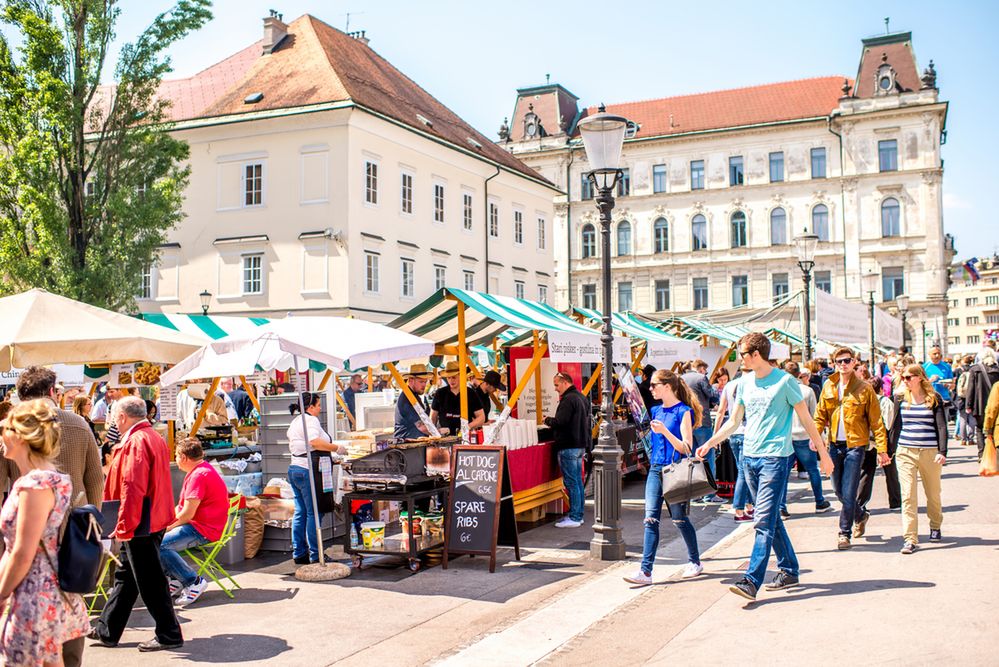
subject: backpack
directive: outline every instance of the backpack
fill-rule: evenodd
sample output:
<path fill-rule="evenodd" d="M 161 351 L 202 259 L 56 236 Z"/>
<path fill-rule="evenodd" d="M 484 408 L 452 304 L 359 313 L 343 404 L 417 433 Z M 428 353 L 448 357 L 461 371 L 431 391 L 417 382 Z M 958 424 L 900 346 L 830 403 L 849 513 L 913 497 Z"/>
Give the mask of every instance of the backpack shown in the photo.
<path fill-rule="evenodd" d="M 59 587 L 63 593 L 89 594 L 96 590 L 104 557 L 104 549 L 101 539 L 103 515 L 94 505 L 85 505 L 68 511 L 61 541 L 58 548 L 58 568 L 52 561 L 51 556 L 40 541 L 40 545 L 57 574 Z"/>
<path fill-rule="evenodd" d="M 965 371 L 960 374 L 957 382 L 955 391 L 957 396 L 962 399 L 967 399 L 969 372 Z"/>

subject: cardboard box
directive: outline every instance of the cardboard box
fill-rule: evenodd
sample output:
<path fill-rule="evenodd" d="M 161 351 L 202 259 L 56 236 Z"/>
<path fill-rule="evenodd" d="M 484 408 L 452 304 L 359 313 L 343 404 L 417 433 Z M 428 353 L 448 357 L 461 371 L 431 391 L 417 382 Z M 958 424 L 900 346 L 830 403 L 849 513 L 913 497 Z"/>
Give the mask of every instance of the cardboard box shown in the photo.
<path fill-rule="evenodd" d="M 290 521 L 294 513 L 294 499 L 268 498 L 260 498 L 261 504 L 263 509 L 265 521 Z"/>

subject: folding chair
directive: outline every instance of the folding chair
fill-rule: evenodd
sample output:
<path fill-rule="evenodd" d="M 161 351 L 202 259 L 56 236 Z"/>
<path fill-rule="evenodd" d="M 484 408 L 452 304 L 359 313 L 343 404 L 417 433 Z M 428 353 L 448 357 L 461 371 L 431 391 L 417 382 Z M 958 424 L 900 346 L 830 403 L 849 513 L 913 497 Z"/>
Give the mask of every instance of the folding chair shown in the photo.
<path fill-rule="evenodd" d="M 236 532 L 236 523 L 238 519 L 238 509 L 243 496 L 237 495 L 230 499 L 228 517 L 221 537 L 217 541 L 193 547 L 180 552 L 188 557 L 198 566 L 197 575 L 207 577 L 214 581 L 228 597 L 233 598 L 232 588 L 242 588 L 223 567 L 218 563 L 216 559 L 220 551 L 225 548 Z M 221 579 L 227 579 L 233 585 L 228 589 Z"/>
<path fill-rule="evenodd" d="M 101 570 L 97 586 L 94 592 L 83 597 L 92 596 L 87 606 L 87 610 L 90 615 L 94 614 L 98 604 L 101 599 L 106 603 L 109 596 L 106 583 L 110 584 L 108 577 L 111 565 L 114 559 L 107 556 Z"/>

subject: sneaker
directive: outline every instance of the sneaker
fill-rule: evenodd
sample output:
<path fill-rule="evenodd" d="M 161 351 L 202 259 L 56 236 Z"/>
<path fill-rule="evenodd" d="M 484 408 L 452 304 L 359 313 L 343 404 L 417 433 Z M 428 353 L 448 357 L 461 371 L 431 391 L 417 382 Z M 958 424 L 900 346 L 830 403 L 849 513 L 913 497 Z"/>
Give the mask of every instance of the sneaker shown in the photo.
<path fill-rule="evenodd" d="M 745 514 L 751 518 L 755 517 L 754 516 L 754 512 L 755 512 L 754 508 L 746 508 L 745 510 Z"/>
<path fill-rule="evenodd" d="M 815 511 L 818 514 L 825 513 L 831 510 L 831 503 L 824 499 L 821 503 L 817 503 Z"/>
<path fill-rule="evenodd" d="M 183 588 L 182 583 L 176 579 L 170 578 L 168 582 L 170 597 L 175 598 L 180 592 Z"/>
<path fill-rule="evenodd" d="M 576 528 L 581 526 L 583 522 L 573 520 L 567 516 L 555 523 L 555 528 Z"/>
<path fill-rule="evenodd" d="M 848 550 L 852 547 L 850 537 L 845 535 L 841 535 L 838 537 L 837 548 L 839 550 Z"/>
<path fill-rule="evenodd" d="M 911 554 L 918 550 L 918 545 L 910 541 L 906 541 L 900 551 L 901 554 Z"/>
<path fill-rule="evenodd" d="M 929 539 L 930 542 L 937 542 L 941 541 L 942 537 L 941 530 L 939 529 L 931 529 Z"/>
<path fill-rule="evenodd" d="M 727 502 L 726 499 L 714 494 L 710 495 L 711 496 L 706 496 L 704 500 L 706 503 L 717 504 L 721 504 Z"/>
<path fill-rule="evenodd" d="M 870 517 L 870 512 L 865 512 L 861 519 L 854 524 L 853 531 L 853 537 L 858 538 L 862 537 L 865 533 L 866 525 Z"/>
<path fill-rule="evenodd" d="M 303 565 L 310 564 L 310 558 L 308 554 L 303 555 L 295 557 L 293 559 L 294 564 L 299 565 Z"/>
<path fill-rule="evenodd" d="M 681 576 L 684 579 L 689 579 L 694 578 L 703 573 L 703 568 L 702 564 L 689 562 L 685 568 Z"/>
<path fill-rule="evenodd" d="M 782 570 L 781 569 L 771 582 L 765 585 L 765 589 L 769 591 L 775 591 L 794 586 L 799 585 L 799 580 L 798 576 L 792 575 Z"/>
<path fill-rule="evenodd" d="M 747 513 L 742 514 L 744 515 L 737 515 L 733 518 L 735 522 L 746 522 L 753 521 L 753 517 Z"/>
<path fill-rule="evenodd" d="M 790 519 L 791 516 L 786 508 L 781 508 L 780 511 L 780 515 L 782 520 L 786 520 Z"/>
<path fill-rule="evenodd" d="M 745 577 L 729 587 L 729 591 L 751 601 L 756 601 L 757 588 L 749 579 Z"/>
<path fill-rule="evenodd" d="M 204 592 L 207 589 L 208 581 L 200 576 L 197 581 L 189 586 L 184 588 L 178 597 L 177 602 L 177 606 L 186 606 L 196 601 Z"/>
<path fill-rule="evenodd" d="M 622 577 L 626 582 L 637 585 L 648 585 L 652 584 L 652 580 L 651 575 L 640 570 L 633 575 Z"/>
<path fill-rule="evenodd" d="M 798 472 L 797 475 L 797 479 L 801 480 L 805 480 L 809 479 L 809 476 L 807 472 Z"/>
<path fill-rule="evenodd" d="M 902 509 L 901 506 L 897 506 L 899 507 L 894 507 L 890 508 L 890 511 L 894 513 L 901 513 Z"/>

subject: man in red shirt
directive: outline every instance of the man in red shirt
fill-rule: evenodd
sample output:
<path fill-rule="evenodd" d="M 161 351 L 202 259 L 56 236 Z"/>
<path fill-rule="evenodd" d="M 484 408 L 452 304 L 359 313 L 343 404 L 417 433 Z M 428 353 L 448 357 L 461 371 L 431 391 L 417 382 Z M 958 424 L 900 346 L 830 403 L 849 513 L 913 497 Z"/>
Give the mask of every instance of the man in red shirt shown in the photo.
<path fill-rule="evenodd" d="M 138 644 L 139 651 L 154 651 L 177 648 L 183 645 L 181 629 L 169 595 L 167 583 L 159 558 L 160 546 L 165 529 L 174 521 L 173 497 L 169 463 L 169 450 L 164 440 L 146 420 L 147 410 L 144 399 L 137 396 L 128 396 L 119 400 L 115 420 L 122 437 L 120 446 L 114 450 L 104 489 L 104 501 L 119 501 L 118 520 L 112 536 L 122 543 L 121 556 L 122 567 L 117 569 L 107 604 L 89 636 L 105 646 L 112 647 L 118 644 L 138 596 L 142 597 L 143 603 L 155 622 L 155 639 Z"/>
<path fill-rule="evenodd" d="M 197 600 L 207 587 L 208 582 L 187 564 L 178 552 L 189 548 L 218 540 L 222 535 L 228 516 L 228 494 L 226 485 L 219 473 L 205 460 L 202 446 L 196 438 L 187 438 L 177 444 L 175 451 L 177 466 L 186 473 L 181 492 L 175 519 L 167 529 L 160 548 L 160 558 L 166 575 L 179 585 L 177 600 L 178 605 L 185 606 Z"/>

